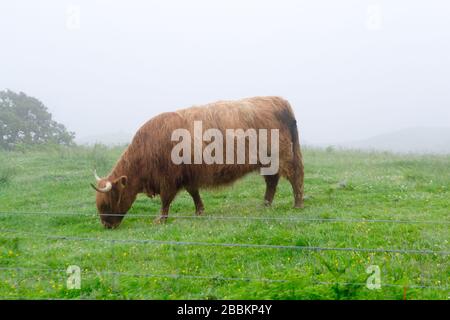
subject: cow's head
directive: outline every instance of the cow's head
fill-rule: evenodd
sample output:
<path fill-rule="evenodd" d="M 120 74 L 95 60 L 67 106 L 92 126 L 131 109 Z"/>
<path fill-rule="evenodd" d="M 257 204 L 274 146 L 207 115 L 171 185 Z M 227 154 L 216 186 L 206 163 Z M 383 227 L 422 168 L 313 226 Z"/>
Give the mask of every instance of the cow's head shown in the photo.
<path fill-rule="evenodd" d="M 133 201 L 129 196 L 127 192 L 127 187 L 128 179 L 126 176 L 122 176 L 111 181 L 108 179 L 103 179 L 99 177 L 94 170 L 94 175 L 97 181 L 97 186 L 90 184 L 97 192 L 96 199 L 96 203 L 102 224 L 107 228 L 116 228 L 121 222 L 124 216 L 130 207 Z"/>

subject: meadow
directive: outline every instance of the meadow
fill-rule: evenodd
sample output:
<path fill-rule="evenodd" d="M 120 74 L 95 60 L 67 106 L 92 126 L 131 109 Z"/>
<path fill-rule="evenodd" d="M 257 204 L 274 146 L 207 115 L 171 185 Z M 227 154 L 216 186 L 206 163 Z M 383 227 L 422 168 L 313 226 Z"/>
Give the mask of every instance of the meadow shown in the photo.
<path fill-rule="evenodd" d="M 103 229 L 96 214 L 95 193 L 88 184 L 95 181 L 92 172 L 95 167 L 100 175 L 106 175 L 123 151 L 122 147 L 109 148 L 98 145 L 93 147 L 44 147 L 0 153 L 0 297 L 4 299 L 425 299 L 447 299 L 449 295 L 450 268 L 448 263 L 450 210 L 450 156 L 400 155 L 328 149 L 304 148 L 306 202 L 304 209 L 294 209 L 292 191 L 287 180 L 281 180 L 272 207 L 267 209 L 263 204 L 265 181 L 257 174 L 251 174 L 230 187 L 200 191 L 206 208 L 204 217 L 195 217 L 193 201 L 185 191 L 181 192 L 172 204 L 168 222 L 162 225 L 153 224 L 153 220 L 159 211 L 159 198 L 139 197 L 119 228 L 112 230 Z M 70 289 L 67 285 L 67 268 L 74 265 L 81 268 L 81 289 Z M 379 267 L 381 288 L 369 290 L 367 283 L 372 274 L 366 272 L 369 266 Z"/>

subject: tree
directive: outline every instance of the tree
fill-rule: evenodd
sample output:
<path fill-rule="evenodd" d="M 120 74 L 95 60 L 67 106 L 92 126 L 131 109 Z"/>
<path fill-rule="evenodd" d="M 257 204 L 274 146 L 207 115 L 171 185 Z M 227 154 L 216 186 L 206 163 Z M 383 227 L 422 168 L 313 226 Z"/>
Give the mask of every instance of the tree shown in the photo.
<path fill-rule="evenodd" d="M 52 143 L 64 145 L 72 145 L 75 135 L 73 132 L 68 132 L 64 125 L 53 120 L 51 115 L 43 103 L 37 99 L 29 96 L 22 92 L 16 93 L 10 90 L 0 91 L 0 148 L 10 149 L 19 144 L 39 144 Z"/>

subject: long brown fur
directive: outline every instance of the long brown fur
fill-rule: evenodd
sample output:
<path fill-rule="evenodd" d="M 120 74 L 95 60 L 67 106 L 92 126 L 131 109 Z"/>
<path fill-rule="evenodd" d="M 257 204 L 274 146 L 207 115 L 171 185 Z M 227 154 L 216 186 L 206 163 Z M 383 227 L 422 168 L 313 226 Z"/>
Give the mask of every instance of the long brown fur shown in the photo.
<path fill-rule="evenodd" d="M 112 185 L 112 190 L 106 193 L 97 192 L 97 205 L 103 224 L 107 227 L 115 227 L 119 225 L 124 215 L 129 209 L 139 193 L 145 193 L 149 196 L 160 195 L 162 204 L 160 221 L 167 218 L 170 204 L 180 189 L 186 189 L 191 195 L 195 203 L 197 214 L 201 214 L 204 209 L 199 193 L 200 188 L 211 187 L 229 184 L 249 173 L 261 168 L 261 164 L 248 164 L 248 154 L 246 154 L 246 164 L 174 164 L 171 159 L 171 151 L 178 141 L 171 141 L 172 132 L 177 129 L 184 128 L 189 130 L 193 140 L 194 136 L 193 129 L 194 121 L 202 121 L 204 131 L 210 128 L 217 128 L 225 135 L 225 129 L 260 129 L 279 129 L 279 173 L 272 176 L 264 176 L 267 185 L 265 201 L 268 206 L 272 203 L 279 177 L 286 177 L 292 185 L 296 207 L 303 207 L 303 185 L 304 171 L 295 117 L 288 101 L 278 97 L 255 97 L 234 101 L 222 101 L 172 112 L 163 113 L 151 119 L 140 128 L 108 177 L 99 182 L 98 187 L 103 188 L 108 180 Z M 203 141 L 203 148 L 209 143 Z M 246 147 L 248 153 L 248 143 Z"/>

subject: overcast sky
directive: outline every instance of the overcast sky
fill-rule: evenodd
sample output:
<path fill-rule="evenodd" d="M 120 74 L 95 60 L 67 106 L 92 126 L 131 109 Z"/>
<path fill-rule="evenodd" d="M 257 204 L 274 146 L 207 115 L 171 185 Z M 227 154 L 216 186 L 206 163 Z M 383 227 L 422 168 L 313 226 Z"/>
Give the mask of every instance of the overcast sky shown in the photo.
<path fill-rule="evenodd" d="M 223 0 L 73 1 L 16 0 L 0 2 L 0 88 L 21 91 L 38 98 L 46 104 L 57 120 L 63 123 L 79 137 L 114 132 L 133 132 L 147 120 L 158 113 L 222 99 L 233 99 L 261 95 L 281 95 L 290 101 L 295 110 L 303 139 L 311 143 L 357 140 L 381 133 L 414 126 L 450 126 L 450 2 L 443 0 L 311 0 L 305 1 Z"/>

